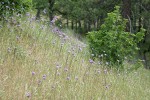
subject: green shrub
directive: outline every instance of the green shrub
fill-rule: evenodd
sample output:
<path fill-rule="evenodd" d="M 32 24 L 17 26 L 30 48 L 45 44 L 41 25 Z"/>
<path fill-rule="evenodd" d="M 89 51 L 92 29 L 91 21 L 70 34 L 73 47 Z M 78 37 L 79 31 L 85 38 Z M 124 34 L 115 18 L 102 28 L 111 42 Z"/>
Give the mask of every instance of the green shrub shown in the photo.
<path fill-rule="evenodd" d="M 91 53 L 96 57 L 99 57 L 100 55 L 104 55 L 103 58 L 103 60 L 110 63 L 111 64 L 117 64 L 122 65 L 122 64 L 126 57 L 133 56 L 139 48 L 137 47 L 137 43 L 139 43 L 143 38 L 145 30 L 143 29 L 140 30 L 142 31 L 135 34 L 128 32 L 125 31 L 127 20 L 123 18 L 122 17 L 119 10 L 121 8 L 118 6 L 116 6 L 114 11 L 110 13 L 108 13 L 108 17 L 105 20 L 104 24 L 102 24 L 99 31 L 97 31 L 89 32 L 87 38 L 88 36 L 89 45 Z"/>

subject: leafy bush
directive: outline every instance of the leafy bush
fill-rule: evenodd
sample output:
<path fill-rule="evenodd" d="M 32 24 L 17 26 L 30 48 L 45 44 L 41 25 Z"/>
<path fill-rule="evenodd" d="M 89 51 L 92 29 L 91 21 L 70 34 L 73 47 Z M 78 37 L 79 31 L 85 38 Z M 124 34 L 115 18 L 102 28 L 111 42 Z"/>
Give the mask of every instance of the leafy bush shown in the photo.
<path fill-rule="evenodd" d="M 104 55 L 103 58 L 103 60 L 110 63 L 111 64 L 117 64 L 122 65 L 122 64 L 126 57 L 132 56 L 132 55 L 136 53 L 137 50 L 139 50 L 137 43 L 139 43 L 143 38 L 145 30 L 143 29 L 141 29 L 141 31 L 135 34 L 128 32 L 125 31 L 127 20 L 123 18 L 122 17 L 119 10 L 121 8 L 118 6 L 116 6 L 114 11 L 110 13 L 108 13 L 108 17 L 105 20 L 104 24 L 102 24 L 99 31 L 97 31 L 89 32 L 87 37 L 88 37 L 89 44 L 91 53 L 96 57 L 100 57 L 100 55 Z"/>

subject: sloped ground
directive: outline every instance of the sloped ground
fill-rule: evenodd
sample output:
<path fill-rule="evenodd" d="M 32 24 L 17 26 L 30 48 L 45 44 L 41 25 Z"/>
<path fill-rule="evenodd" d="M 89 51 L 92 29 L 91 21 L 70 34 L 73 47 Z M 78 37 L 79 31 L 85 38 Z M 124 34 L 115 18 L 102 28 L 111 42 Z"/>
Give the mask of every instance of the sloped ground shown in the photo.
<path fill-rule="evenodd" d="M 26 20 L 21 20 L 19 25 L 15 25 L 7 23 L 0 28 L 0 100 L 24 100 L 28 99 L 33 100 L 92 100 L 150 100 L 150 86 L 149 88 L 150 80 L 150 75 L 149 71 L 142 68 L 142 67 L 135 71 L 130 72 L 126 71 L 119 72 L 112 69 L 106 68 L 106 65 L 101 62 L 91 60 L 89 57 L 88 47 L 77 39 L 70 35 L 61 31 L 54 27 L 52 27 L 42 24 L 42 22 L 36 22 L 30 19 Z M 126 66 L 130 66 L 127 62 Z"/>

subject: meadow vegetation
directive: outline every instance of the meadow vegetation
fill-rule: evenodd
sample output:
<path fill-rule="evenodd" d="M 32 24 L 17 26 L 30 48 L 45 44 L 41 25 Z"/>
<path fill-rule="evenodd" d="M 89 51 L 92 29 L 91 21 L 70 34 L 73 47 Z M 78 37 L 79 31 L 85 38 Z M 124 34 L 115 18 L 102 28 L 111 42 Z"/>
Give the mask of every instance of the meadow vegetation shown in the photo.
<path fill-rule="evenodd" d="M 28 18 L 21 18 L 18 16 L 14 17 L 6 23 L 1 23 L 0 30 L 0 100 L 64 100 L 150 100 L 150 75 L 149 70 L 144 69 L 142 65 L 124 62 L 125 69 L 121 71 L 111 68 L 106 64 L 101 61 L 89 59 L 92 55 L 89 53 L 88 46 L 86 43 L 79 40 L 74 36 L 71 31 L 60 30 L 60 29 L 54 26 L 45 24 L 41 21 L 35 21 L 32 16 L 28 16 Z M 136 70 L 129 70 L 138 65 L 141 67 Z"/>

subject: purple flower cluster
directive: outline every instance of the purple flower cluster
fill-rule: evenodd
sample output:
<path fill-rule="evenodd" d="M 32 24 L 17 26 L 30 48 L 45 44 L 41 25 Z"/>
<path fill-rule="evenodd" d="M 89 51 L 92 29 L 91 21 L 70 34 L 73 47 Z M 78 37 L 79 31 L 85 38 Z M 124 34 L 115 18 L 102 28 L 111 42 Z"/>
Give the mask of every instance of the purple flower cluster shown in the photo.
<path fill-rule="evenodd" d="M 95 62 L 91 59 L 89 59 L 89 62 L 92 64 Z"/>
<path fill-rule="evenodd" d="M 63 38 L 66 39 L 68 38 L 68 36 L 58 28 L 56 27 L 52 29 L 52 32 L 57 34 L 58 36 Z"/>

